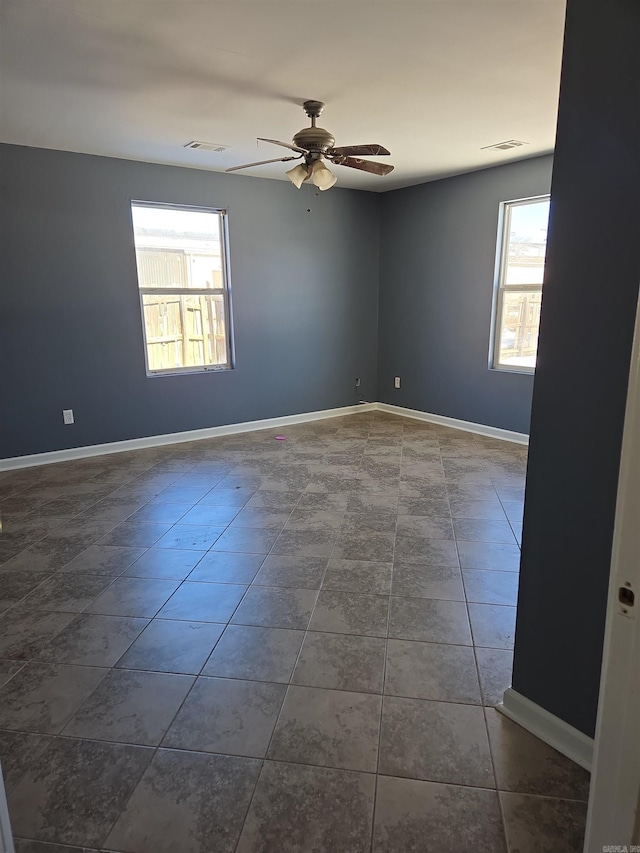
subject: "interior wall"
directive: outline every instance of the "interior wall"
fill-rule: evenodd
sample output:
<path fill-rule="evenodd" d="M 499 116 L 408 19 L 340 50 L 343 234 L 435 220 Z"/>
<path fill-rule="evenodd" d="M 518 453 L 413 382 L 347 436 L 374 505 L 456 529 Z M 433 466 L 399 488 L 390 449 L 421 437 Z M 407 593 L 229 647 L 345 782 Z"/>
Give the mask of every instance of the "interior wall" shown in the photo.
<path fill-rule="evenodd" d="M 297 192 L 290 183 L 85 155 L 4 145 L 0 147 L 1 226 L 0 231 L 0 268 L 3 285 L 0 318 L 0 356 L 3 416 L 0 425 L 0 458 L 339 407 L 356 403 L 355 378 L 359 376 L 364 397 L 376 400 L 376 382 L 379 197 L 375 194 L 337 188 L 316 198 L 307 186 Z M 130 209 L 130 199 L 228 208 L 229 214 L 230 254 L 236 359 L 234 371 L 172 376 L 146 377 Z M 61 409 L 73 408 L 76 424 L 64 427 Z"/>
<path fill-rule="evenodd" d="M 488 369 L 499 206 L 500 202 L 546 194 L 550 189 L 552 157 L 548 155 L 399 190 L 382 195 L 381 220 L 380 309 L 378 371 L 379 401 L 528 434 L 533 376 Z M 394 376 L 401 376 L 401 389 L 394 389 Z"/>
<path fill-rule="evenodd" d="M 513 688 L 589 736 L 593 736 L 596 718 L 621 445 L 634 325 L 640 278 L 640 160 L 640 50 L 640 6 L 630 0 L 569 0 L 567 15 L 539 347 L 533 397 L 513 680 Z"/>

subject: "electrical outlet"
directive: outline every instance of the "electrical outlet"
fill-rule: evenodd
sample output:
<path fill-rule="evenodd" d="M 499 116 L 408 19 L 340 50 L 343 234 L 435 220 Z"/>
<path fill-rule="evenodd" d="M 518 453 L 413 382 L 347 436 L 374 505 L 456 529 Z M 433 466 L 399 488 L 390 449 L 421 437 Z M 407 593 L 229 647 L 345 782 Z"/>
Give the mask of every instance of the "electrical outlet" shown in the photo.
<path fill-rule="evenodd" d="M 401 378 L 397 375 L 394 379 L 394 388 L 396 389 L 400 389 L 401 385 Z"/>
<path fill-rule="evenodd" d="M 355 386 L 356 388 L 360 387 L 361 382 L 360 378 L 356 378 L 355 381 Z"/>
<path fill-rule="evenodd" d="M 74 415 L 72 409 L 68 409 L 62 411 L 63 417 L 63 421 L 65 425 L 74 424 Z"/>

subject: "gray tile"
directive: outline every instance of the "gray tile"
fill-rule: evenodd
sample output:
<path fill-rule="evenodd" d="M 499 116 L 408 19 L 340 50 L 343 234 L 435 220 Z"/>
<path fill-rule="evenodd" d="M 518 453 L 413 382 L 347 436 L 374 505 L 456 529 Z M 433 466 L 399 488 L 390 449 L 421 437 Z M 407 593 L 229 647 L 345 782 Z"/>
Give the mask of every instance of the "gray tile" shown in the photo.
<path fill-rule="evenodd" d="M 391 510 L 381 507 L 373 507 L 367 509 L 363 506 L 359 511 L 353 512 L 349 511 L 344 515 L 340 531 L 341 538 L 346 539 L 351 535 L 358 537 L 368 534 L 395 534 L 397 522 L 397 513 L 395 509 Z M 351 499 L 364 503 L 376 498 L 383 497 L 389 500 L 388 496 L 375 493 L 371 494 L 352 494 Z"/>
<path fill-rule="evenodd" d="M 394 544 L 395 538 L 393 532 L 381 532 L 352 528 L 342 528 L 336 541 L 332 556 L 337 559 L 361 560 L 379 562 L 389 562 L 393 560 L 394 554 Z"/>
<path fill-rule="evenodd" d="M 517 544 L 504 544 L 462 541 L 458 539 L 457 544 L 461 568 L 466 569 L 481 569 L 505 571 L 518 571 L 520 563 L 520 550 Z"/>
<path fill-rule="evenodd" d="M 376 768 L 380 717 L 381 697 L 376 695 L 298 686 L 291 686 L 288 690 L 269 749 L 269 759 L 355 770 L 374 772 Z"/>
<path fill-rule="evenodd" d="M 180 524 L 206 525 L 220 527 L 224 527 L 230 524 L 238 514 L 239 507 L 219 506 L 201 503 L 195 506 L 185 513 L 180 520 Z"/>
<path fill-rule="evenodd" d="M 6 683 L 21 669 L 24 664 L 24 661 L 0 660 L 0 688 Z"/>
<path fill-rule="evenodd" d="M 498 789 L 527 794 L 544 795 L 587 801 L 589 792 L 590 774 L 585 770 L 494 709 L 486 707 L 485 711 Z"/>
<path fill-rule="evenodd" d="M 98 545 L 91 545 L 60 568 L 62 572 L 84 572 L 95 575 L 119 576 L 136 560 L 147 550 L 143 548 L 122 547 Z"/>
<path fill-rule="evenodd" d="M 502 506 L 494 491 L 491 487 L 492 496 L 479 499 L 450 496 L 449 503 L 454 522 L 456 518 L 481 519 L 500 521 L 504 521 L 505 515 Z"/>
<path fill-rule="evenodd" d="M 138 617 L 153 617 L 179 586 L 177 581 L 158 579 L 127 577 L 122 577 L 117 579 L 85 608 L 85 612 L 103 615 L 112 615 Z"/>
<path fill-rule="evenodd" d="M 225 526 L 176 524 L 155 543 L 156 548 L 182 549 L 187 550 L 207 550 L 216 542 L 225 530 Z"/>
<path fill-rule="evenodd" d="M 100 539 L 98 543 L 104 545 L 136 547 L 151 547 L 171 528 L 171 524 L 147 522 L 143 523 L 134 523 L 127 521 L 120 524 Z"/>
<path fill-rule="evenodd" d="M 11 791 L 19 782 L 27 770 L 53 742 L 53 738 L 48 735 L 14 731 L 0 731 L 0 762 L 2 766 L 2 774 L 6 792 Z"/>
<path fill-rule="evenodd" d="M 521 545 L 522 541 L 523 529 L 523 522 L 515 522 L 511 521 L 510 524 L 514 534 L 514 536 L 518 544 Z"/>
<path fill-rule="evenodd" d="M 250 587 L 243 600 L 231 620 L 233 624 L 253 625 L 267 627 L 277 627 L 298 630 L 306 630 L 318 595 L 315 590 L 265 587 Z"/>
<path fill-rule="evenodd" d="M 515 523 L 522 523 L 523 519 L 524 504 L 523 501 L 502 501 L 502 507 L 509 521 Z"/>
<path fill-rule="evenodd" d="M 468 608 L 474 644 L 478 646 L 507 649 L 513 649 L 515 635 L 516 607 L 509 606 L 469 603 Z"/>
<path fill-rule="evenodd" d="M 323 589 L 339 591 L 381 594 L 389 594 L 391 590 L 391 581 L 393 564 L 389 562 L 384 563 L 371 561 L 331 559 L 328 564 L 322 585 Z"/>
<path fill-rule="evenodd" d="M 301 652 L 293 674 L 292 683 L 307 686 L 362 692 L 381 693 L 382 688 L 385 659 L 385 642 L 383 638 L 308 632 L 305 637 Z"/>
<path fill-rule="evenodd" d="M 189 674 L 198 674 L 221 636 L 224 625 L 204 622 L 174 621 L 163 619 L 154 619 L 133 643 L 116 665 L 120 668 Z"/>
<path fill-rule="evenodd" d="M 214 550 L 260 554 L 268 554 L 275 542 L 278 534 L 274 531 L 257 528 L 251 528 L 229 527 L 215 542 L 213 546 Z"/>
<path fill-rule="evenodd" d="M 336 494 L 317 492 L 306 492 L 301 495 L 299 501 L 296 506 L 300 509 L 317 509 L 322 510 L 344 512 L 350 499 L 349 494 L 345 492 L 334 493 Z"/>
<path fill-rule="evenodd" d="M 506 519 L 498 520 L 462 518 L 455 518 L 453 522 L 456 539 L 468 541 L 475 541 L 491 543 L 503 543 L 514 544 L 514 536 L 510 526 Z"/>
<path fill-rule="evenodd" d="M 184 580 L 198 563 L 205 554 L 206 551 L 170 549 L 150 548 L 129 567 L 124 573 L 124 577 L 152 578 L 174 580 Z"/>
<path fill-rule="evenodd" d="M 398 517 L 406 516 L 450 517 L 450 508 L 444 490 L 441 497 L 417 497 L 401 496 L 398 505 Z"/>
<path fill-rule="evenodd" d="M 466 606 L 462 602 L 416 598 L 393 597 L 391 599 L 389 627 L 389 636 L 394 638 L 460 645 L 472 645 Z"/>
<path fill-rule="evenodd" d="M 399 561 L 394 564 L 392 590 L 393 595 L 460 601 L 465 601 L 464 591 L 460 569 L 456 567 L 426 566 Z"/>
<path fill-rule="evenodd" d="M 81 614 L 76 617 L 63 630 L 38 656 L 44 661 L 87 666 L 113 666 L 148 623 L 147 619 L 139 618 Z"/>
<path fill-rule="evenodd" d="M 161 853 L 233 853 L 260 769 L 260 761 L 221 755 L 211 755 L 161 750 L 156 755 L 110 834 L 105 845 L 109 850 L 135 851 Z"/>
<path fill-rule="evenodd" d="M 396 536 L 395 560 L 410 563 L 426 566 L 441 566 L 458 568 L 459 564 L 456 543 L 452 540 L 434 540 L 415 535 L 404 534 Z"/>
<path fill-rule="evenodd" d="M 57 734 L 105 676 L 106 669 L 29 663 L 9 682 L 0 691 L 0 728 L 24 730 L 45 733 Z"/>
<path fill-rule="evenodd" d="M 483 701 L 484 705 L 494 706 L 503 701 L 503 696 L 506 689 L 511 686 L 513 663 L 513 652 L 501 649 L 483 648 L 477 647 L 475 651 Z"/>
<path fill-rule="evenodd" d="M 295 491 L 274 491 L 262 489 L 255 493 L 245 506 L 254 507 L 274 508 L 281 511 L 291 511 L 298 503 L 302 493 Z"/>
<path fill-rule="evenodd" d="M 168 503 L 172 504 L 179 503 L 188 503 L 193 504 L 202 499 L 211 490 L 206 485 L 195 486 L 181 485 L 177 483 L 164 489 L 155 495 L 153 502 L 158 504 L 163 503 Z"/>
<path fill-rule="evenodd" d="M 18 571 L 3 573 L 0 588 L 0 612 L 10 607 L 22 599 L 38 587 L 47 578 L 51 576 L 51 572 L 31 572 Z"/>
<path fill-rule="evenodd" d="M 513 572 L 477 570 L 464 570 L 463 574 L 466 597 L 469 602 L 516 606 L 517 601 L 519 573 Z"/>
<path fill-rule="evenodd" d="M 254 494 L 256 490 L 249 488 L 240 488 L 236 489 L 230 488 L 221 488 L 216 486 L 197 502 L 201 504 L 220 506 L 234 506 L 241 507 L 245 505 Z"/>
<path fill-rule="evenodd" d="M 26 598 L 23 605 L 49 611 L 80 612 L 111 584 L 114 578 L 102 575 L 76 574 L 58 572 L 44 582 Z"/>
<path fill-rule="evenodd" d="M 395 524 L 396 517 L 398 510 L 398 497 L 392 496 L 373 494 L 369 495 L 363 494 L 358 495 L 354 494 L 349 497 L 348 501 L 347 510 L 349 514 L 356 513 L 363 514 L 380 519 L 382 521 L 388 518 Z"/>
<path fill-rule="evenodd" d="M 506 483 L 494 482 L 495 489 L 501 501 L 512 502 L 524 502 L 525 493 L 524 476 L 517 478 L 520 481 L 516 483 Z"/>
<path fill-rule="evenodd" d="M 488 501 L 492 503 L 496 501 L 498 497 L 497 493 L 492 483 L 478 483 L 452 482 L 450 479 L 447 483 L 447 492 L 449 496 L 449 501 L 453 507 L 453 501 L 463 500 L 466 501 L 472 500 L 477 501 Z M 466 518 L 472 518 L 468 514 Z"/>
<path fill-rule="evenodd" d="M 385 696 L 383 704 L 379 770 L 380 774 L 479 787 L 494 787 L 491 759 L 482 709 L 476 706 Z"/>
<path fill-rule="evenodd" d="M 235 552 L 209 551 L 200 561 L 189 577 L 190 582 L 209 582 L 247 584 L 251 583 L 258 571 L 264 560 L 265 555 Z"/>
<path fill-rule="evenodd" d="M 173 524 L 179 521 L 191 508 L 192 504 L 187 502 L 174 504 L 166 503 L 157 504 L 149 503 L 145 505 L 126 518 L 129 523 L 150 523 Z"/>
<path fill-rule="evenodd" d="M 431 782 L 380 776 L 377 785 L 373 852 L 378 853 L 408 853 L 412 851 L 433 851 L 437 853 L 461 853 L 465 851 L 484 851 L 492 853 L 507 853 L 497 795 L 495 791 L 447 785 Z"/>
<path fill-rule="evenodd" d="M 303 631 L 238 625 L 228 625 L 201 674 L 221 677 L 285 683 L 289 682 L 304 636 Z"/>
<path fill-rule="evenodd" d="M 264 765 L 237 849 L 237 853 L 303 853 L 337 851 L 341 853 L 369 853 L 375 777 L 369 774 L 268 761 Z"/>
<path fill-rule="evenodd" d="M 291 530 L 285 529 L 279 535 L 273 547 L 272 554 L 279 555 L 323 557 L 328 558 L 332 553 L 336 536 L 336 531 L 300 530 Z"/>
<path fill-rule="evenodd" d="M 36 841 L 20 839 L 14 839 L 15 845 L 15 853 L 101 853 L 97 849 L 84 847 L 80 848 L 76 847 L 70 847 L 66 845 L 51 844 L 47 842 Z"/>
<path fill-rule="evenodd" d="M 9 798 L 12 826 L 16 835 L 65 844 L 98 846 L 102 843 L 153 755 L 153 750 L 141 747 L 66 739 L 57 739 L 27 772 Z"/>
<path fill-rule="evenodd" d="M 388 596 L 371 595 L 347 592 L 338 592 L 321 590 L 309 627 L 313 631 L 386 637 L 388 622 L 389 600 Z"/>
<path fill-rule="evenodd" d="M 227 622 L 233 614 L 247 587 L 242 585 L 184 582 L 159 612 L 158 617 L 164 619 L 210 622 Z"/>
<path fill-rule="evenodd" d="M 325 574 L 327 559 L 323 557 L 298 557 L 282 555 L 273 555 L 266 558 L 260 570 L 254 578 L 253 584 L 263 586 L 304 588 L 313 589 L 319 589 Z"/>
<path fill-rule="evenodd" d="M 73 619 L 74 614 L 63 612 L 50 612 L 17 606 L 6 613 L 2 619 L 2 630 L 0 634 L 0 654 L 3 658 L 23 661 L 28 660 L 40 654 L 50 640 L 60 633 L 65 626 Z"/>
<path fill-rule="evenodd" d="M 452 521 L 449 516 L 436 516 L 432 517 L 412 516 L 399 516 L 397 524 L 397 536 L 409 539 L 413 537 L 417 540 L 454 540 Z"/>
<path fill-rule="evenodd" d="M 269 683 L 221 678 L 200 677 L 178 713 L 163 742 L 162 746 L 262 758 L 266 753 L 286 689 L 284 685 Z"/>
<path fill-rule="evenodd" d="M 232 527 L 239 527 L 258 528 L 275 531 L 279 532 L 290 517 L 290 510 L 286 510 L 276 507 L 266 507 L 246 506 L 242 508 L 233 521 Z"/>
<path fill-rule="evenodd" d="M 516 853 L 579 853 L 583 848 L 588 804 L 569 800 L 502 792 L 500 796 L 504 817 L 506 835 L 510 849 Z"/>
<path fill-rule="evenodd" d="M 157 746 L 161 740 L 195 680 L 193 676 L 123 670 L 111 670 L 100 684 L 66 726 L 62 733 L 68 736 L 115 742 Z"/>
<path fill-rule="evenodd" d="M 385 677 L 385 693 L 391 695 L 434 700 L 457 703 L 480 704 L 481 700 L 474 650 L 470 647 L 389 639 L 388 644 Z"/>

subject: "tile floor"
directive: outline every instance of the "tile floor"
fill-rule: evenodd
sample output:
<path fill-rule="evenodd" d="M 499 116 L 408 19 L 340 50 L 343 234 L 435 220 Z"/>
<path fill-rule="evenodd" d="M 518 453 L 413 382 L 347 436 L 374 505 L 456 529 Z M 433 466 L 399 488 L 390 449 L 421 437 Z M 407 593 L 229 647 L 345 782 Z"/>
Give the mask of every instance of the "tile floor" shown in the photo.
<path fill-rule="evenodd" d="M 125 853 L 465 853 L 578 853 L 581 849 L 589 775 L 493 710 L 510 681 L 526 451 L 519 446 L 383 414 L 364 413 L 284 429 L 286 442 L 265 431 L 27 469 L 0 475 L 0 622 L 0 752 L 18 853 L 69 853 L 80 850 Z"/>

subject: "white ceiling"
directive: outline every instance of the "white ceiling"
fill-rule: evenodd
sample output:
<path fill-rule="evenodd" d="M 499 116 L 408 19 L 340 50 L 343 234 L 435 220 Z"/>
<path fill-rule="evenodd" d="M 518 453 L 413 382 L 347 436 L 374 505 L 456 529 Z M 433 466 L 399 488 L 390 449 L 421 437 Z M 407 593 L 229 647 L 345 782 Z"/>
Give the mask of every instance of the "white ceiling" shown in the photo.
<path fill-rule="evenodd" d="M 287 141 L 309 122 L 299 105 L 306 99 L 321 99 L 328 104 L 319 123 L 336 137 L 336 144 L 378 143 L 390 148 L 395 171 L 385 179 L 336 166 L 340 186 L 381 191 L 549 152 L 554 142 L 564 14 L 564 0 L 295 0 L 285 2 L 233 0 L 2 0 L 0 140 L 10 143 L 217 170 L 250 161 L 286 155 L 286 150 L 255 141 L 258 135 Z M 194 138 L 230 146 L 221 154 L 183 149 L 183 145 Z M 288 165 L 280 163 L 238 173 L 280 179 Z M 482 146 L 513 138 L 530 143 L 507 152 L 481 151 Z"/>

